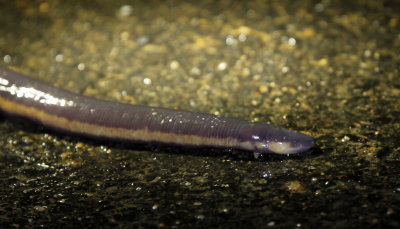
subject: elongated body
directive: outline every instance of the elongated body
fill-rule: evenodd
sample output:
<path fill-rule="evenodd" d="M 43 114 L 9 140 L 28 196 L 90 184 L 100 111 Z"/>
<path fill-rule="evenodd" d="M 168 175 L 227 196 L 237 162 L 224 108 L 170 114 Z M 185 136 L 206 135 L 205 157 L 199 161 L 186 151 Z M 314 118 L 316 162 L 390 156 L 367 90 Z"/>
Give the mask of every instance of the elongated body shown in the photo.
<path fill-rule="evenodd" d="M 233 148 L 261 153 L 269 153 L 286 154 L 303 152 L 313 147 L 314 141 L 310 136 L 279 127 L 232 118 L 223 117 L 195 112 L 126 104 L 99 100 L 87 97 L 56 88 L 13 71 L 0 67 L 0 109 L 10 115 L 18 116 L 32 120 L 50 128 L 74 134 L 103 139 L 156 143 L 187 146 L 200 147 Z"/>

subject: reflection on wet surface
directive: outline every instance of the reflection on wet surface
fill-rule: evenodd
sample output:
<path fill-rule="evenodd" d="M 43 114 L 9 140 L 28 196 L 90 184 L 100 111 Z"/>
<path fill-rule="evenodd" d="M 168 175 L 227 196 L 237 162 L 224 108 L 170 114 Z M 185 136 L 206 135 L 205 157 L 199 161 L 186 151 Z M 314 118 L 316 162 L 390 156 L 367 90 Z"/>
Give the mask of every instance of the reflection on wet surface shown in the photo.
<path fill-rule="evenodd" d="M 112 143 L 92 141 L 72 136 L 62 136 L 30 123 L 3 117 L 0 129 L 0 226 L 5 227 L 80 227 L 100 226 L 107 227 L 244 227 L 327 227 L 372 226 L 394 228 L 399 227 L 399 149 L 398 136 L 400 107 L 398 75 L 400 41 L 397 3 L 381 1 L 362 1 L 342 4 L 282 1 L 266 3 L 262 1 L 183 2 L 122 4 L 118 2 L 88 1 L 17 1 L 3 4 L 0 8 L 0 45 L 1 67 L 11 67 L 52 85 L 100 99 L 204 112 L 273 124 L 300 131 L 316 138 L 316 148 L 303 156 L 274 158 L 262 157 L 255 160 L 238 156 L 242 152 L 136 145 L 127 147 Z"/>

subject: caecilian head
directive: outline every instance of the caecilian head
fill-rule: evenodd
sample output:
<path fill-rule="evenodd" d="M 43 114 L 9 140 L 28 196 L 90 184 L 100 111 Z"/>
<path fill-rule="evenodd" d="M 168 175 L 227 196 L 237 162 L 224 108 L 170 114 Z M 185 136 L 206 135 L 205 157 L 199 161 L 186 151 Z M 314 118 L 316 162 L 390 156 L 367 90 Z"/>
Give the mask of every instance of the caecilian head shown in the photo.
<path fill-rule="evenodd" d="M 266 125 L 258 123 L 254 123 L 250 128 L 245 130 L 247 137 L 246 145 L 243 148 L 247 147 L 247 150 L 251 150 L 258 153 L 290 154 L 304 152 L 308 150 L 314 146 L 314 140 L 311 136 L 279 127 Z"/>

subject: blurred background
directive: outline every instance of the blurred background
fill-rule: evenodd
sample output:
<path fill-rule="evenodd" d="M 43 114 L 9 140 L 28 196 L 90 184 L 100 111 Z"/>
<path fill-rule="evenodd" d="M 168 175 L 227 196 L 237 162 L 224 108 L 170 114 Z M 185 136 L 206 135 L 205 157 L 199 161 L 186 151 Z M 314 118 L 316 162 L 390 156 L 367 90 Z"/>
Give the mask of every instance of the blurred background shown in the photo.
<path fill-rule="evenodd" d="M 326 228 L 398 228 L 400 223 L 400 158 L 399 123 L 400 107 L 400 28 L 399 21 L 400 3 L 396 1 L 229 1 L 90 1 L 0 0 L 0 66 L 26 74 L 49 84 L 88 96 L 112 101 L 189 110 L 239 118 L 282 126 L 308 134 L 316 139 L 316 147 L 309 152 L 291 157 L 277 157 L 266 155 L 255 160 L 251 153 L 211 149 L 193 149 L 140 145 L 128 146 L 116 143 L 92 141 L 72 136 L 63 136 L 28 122 L 1 116 L 0 129 L 0 226 L 5 228 L 42 227 L 226 228 L 313 228 L 319 226 Z"/>

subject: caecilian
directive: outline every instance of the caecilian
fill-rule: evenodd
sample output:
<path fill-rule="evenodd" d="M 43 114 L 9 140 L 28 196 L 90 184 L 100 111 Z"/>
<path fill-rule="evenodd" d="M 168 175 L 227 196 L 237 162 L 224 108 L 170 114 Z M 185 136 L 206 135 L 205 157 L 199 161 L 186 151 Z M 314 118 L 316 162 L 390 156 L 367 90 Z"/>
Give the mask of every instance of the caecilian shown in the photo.
<path fill-rule="evenodd" d="M 116 140 L 157 144 L 177 145 L 192 147 L 207 147 L 239 149 L 259 153 L 292 154 L 306 151 L 313 147 L 314 141 L 312 137 L 305 134 L 293 131 L 280 127 L 238 119 L 188 111 L 119 103 L 99 100 L 70 92 L 51 86 L 11 70 L 0 67 L 0 110 L 11 116 L 18 116 L 31 120 L 51 129 L 76 135 L 108 140 Z"/>

